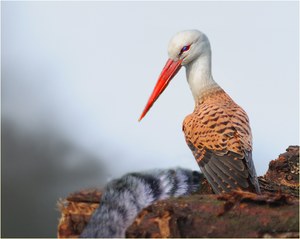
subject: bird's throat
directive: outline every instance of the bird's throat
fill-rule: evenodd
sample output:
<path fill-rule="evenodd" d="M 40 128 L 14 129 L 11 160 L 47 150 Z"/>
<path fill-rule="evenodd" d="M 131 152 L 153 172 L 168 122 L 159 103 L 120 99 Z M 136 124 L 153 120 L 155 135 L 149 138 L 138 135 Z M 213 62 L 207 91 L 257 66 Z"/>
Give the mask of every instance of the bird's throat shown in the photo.
<path fill-rule="evenodd" d="M 195 103 L 204 95 L 206 95 L 208 91 L 209 92 L 220 89 L 219 85 L 214 81 L 211 72 L 211 55 L 208 53 L 204 55 L 201 55 L 196 59 L 187 65 L 186 66 L 186 71 L 187 79 L 195 101 Z"/>

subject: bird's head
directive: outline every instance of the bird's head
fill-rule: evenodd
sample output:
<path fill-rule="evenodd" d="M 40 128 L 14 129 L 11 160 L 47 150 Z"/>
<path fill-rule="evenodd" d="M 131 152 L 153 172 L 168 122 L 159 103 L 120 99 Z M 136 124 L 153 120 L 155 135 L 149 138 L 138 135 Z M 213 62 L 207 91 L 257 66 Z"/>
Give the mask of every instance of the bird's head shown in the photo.
<path fill-rule="evenodd" d="M 210 44 L 208 39 L 206 35 L 203 33 L 197 30 L 185 30 L 187 31 L 182 31 L 173 36 L 169 42 L 168 51 L 169 58 L 175 62 L 181 61 L 181 65 L 186 65 L 192 62 L 200 56 L 200 55 L 208 53 L 210 54 L 211 49 L 210 48 Z"/>
<path fill-rule="evenodd" d="M 160 75 L 156 85 L 146 105 L 146 106 L 139 119 L 139 121 L 143 118 L 157 99 L 167 86 L 171 80 L 176 74 L 180 70 L 181 66 L 186 66 L 191 63 L 202 55 L 209 54 L 211 50 L 209 41 L 205 34 L 197 30 L 186 30 L 178 33 L 171 39 L 168 48 L 168 52 L 169 58 L 167 62 Z"/>

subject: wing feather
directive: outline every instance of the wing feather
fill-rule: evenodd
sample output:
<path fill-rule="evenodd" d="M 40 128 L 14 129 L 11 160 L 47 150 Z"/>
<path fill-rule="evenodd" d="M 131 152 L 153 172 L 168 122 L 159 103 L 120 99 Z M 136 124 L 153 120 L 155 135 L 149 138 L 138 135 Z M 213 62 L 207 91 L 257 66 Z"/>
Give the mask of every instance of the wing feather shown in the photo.
<path fill-rule="evenodd" d="M 213 187 L 214 191 L 217 193 L 224 191 L 229 191 L 233 188 L 239 188 L 249 190 L 254 190 L 259 193 L 259 187 L 251 152 L 252 150 L 252 136 L 248 117 L 245 111 L 240 107 L 222 90 L 200 100 L 193 113 L 185 118 L 183 125 L 183 130 L 185 134 L 186 140 L 204 174 Z"/>
<path fill-rule="evenodd" d="M 228 167 L 223 162 L 228 160 L 228 158 L 224 158 L 214 159 L 209 160 L 217 167 L 218 167 L 220 171 L 224 173 L 224 179 L 225 177 L 232 178 L 236 183 L 237 184 L 233 186 L 233 188 L 237 187 L 238 184 L 241 187 L 246 189 L 249 185 L 246 178 L 243 177 L 238 174 L 239 171 L 237 170 L 233 170 L 232 168 Z"/>
<path fill-rule="evenodd" d="M 235 182 L 222 171 L 217 167 L 213 161 L 214 160 L 210 160 L 209 163 L 205 165 L 206 168 L 206 165 L 210 165 L 209 166 L 214 174 L 219 180 L 222 187 L 224 191 L 229 191 L 231 189 L 236 187 L 236 186 Z"/>
<path fill-rule="evenodd" d="M 206 167 L 202 167 L 200 166 L 202 172 L 205 176 L 208 182 L 209 182 L 213 189 L 215 193 L 219 193 L 223 191 L 219 189 L 219 185 L 215 182 L 211 176 L 207 171 L 205 168 Z"/>

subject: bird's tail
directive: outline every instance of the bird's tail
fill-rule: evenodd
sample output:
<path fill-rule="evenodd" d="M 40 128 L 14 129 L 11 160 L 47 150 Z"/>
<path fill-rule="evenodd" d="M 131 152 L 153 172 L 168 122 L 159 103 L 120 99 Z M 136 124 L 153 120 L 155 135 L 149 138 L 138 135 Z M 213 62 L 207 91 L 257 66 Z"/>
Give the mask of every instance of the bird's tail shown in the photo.
<path fill-rule="evenodd" d="M 191 194 L 199 189 L 201 180 L 203 176 L 199 172 L 180 168 L 174 169 L 148 171 L 141 173 L 131 173 L 112 181 L 107 185 L 101 200 L 100 205 L 91 218 L 88 224 L 80 236 L 81 238 L 92 237 L 125 237 L 125 231 L 133 222 L 139 212 L 144 208 L 156 201 L 174 196 L 179 196 Z"/>

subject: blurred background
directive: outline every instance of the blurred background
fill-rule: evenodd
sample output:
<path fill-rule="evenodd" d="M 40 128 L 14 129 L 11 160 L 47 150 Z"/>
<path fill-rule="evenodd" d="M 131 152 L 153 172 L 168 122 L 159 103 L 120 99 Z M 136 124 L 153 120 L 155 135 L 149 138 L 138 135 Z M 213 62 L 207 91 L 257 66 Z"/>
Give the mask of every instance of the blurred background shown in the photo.
<path fill-rule="evenodd" d="M 299 144 L 299 85 L 298 81 L 299 47 L 298 2 L 37 2 L 5 2 L 1 1 L 1 14 L 2 144 L 1 186 L 2 192 L 1 237 L 55 237 L 59 215 L 56 202 L 70 193 L 84 188 L 101 187 L 110 179 L 132 171 L 180 166 L 197 170 L 198 166 L 185 142 L 181 127 L 184 117 L 193 110 L 194 102 L 182 69 L 142 122 L 137 121 L 156 82 L 158 76 L 167 59 L 167 45 L 172 35 L 183 29 L 198 29 L 206 33 L 211 42 L 213 55 L 213 74 L 215 79 L 247 112 L 250 118 L 254 139 L 254 159 L 258 175 L 263 175 L 267 169 L 269 161 L 275 158 L 290 145 Z"/>

